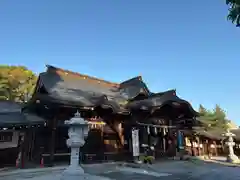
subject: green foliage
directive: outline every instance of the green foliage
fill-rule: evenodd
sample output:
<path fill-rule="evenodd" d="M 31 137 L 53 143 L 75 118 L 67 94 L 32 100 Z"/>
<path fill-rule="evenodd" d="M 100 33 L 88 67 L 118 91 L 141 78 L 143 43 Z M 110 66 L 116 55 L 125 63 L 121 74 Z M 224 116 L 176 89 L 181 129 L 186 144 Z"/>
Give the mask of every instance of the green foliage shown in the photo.
<path fill-rule="evenodd" d="M 221 109 L 219 105 L 216 105 L 215 109 L 213 111 L 213 119 L 215 122 L 215 126 L 221 129 L 222 129 L 226 130 L 228 127 L 229 122 L 230 124 L 230 120 L 228 120 L 226 116 L 226 112 L 222 109 Z"/>
<path fill-rule="evenodd" d="M 208 112 L 206 109 L 207 108 L 204 108 L 200 103 L 199 110 L 199 114 L 202 116 L 206 115 Z"/>
<path fill-rule="evenodd" d="M 229 9 L 228 17 L 227 15 L 228 20 L 232 21 L 233 24 L 237 24 L 236 25 L 238 28 L 240 25 L 240 0 L 226 0 L 226 4 L 227 4 L 229 8 L 228 11 Z"/>
<path fill-rule="evenodd" d="M 140 161 L 147 163 L 151 163 L 156 159 L 154 158 L 156 157 L 152 156 L 141 155 L 139 158 Z"/>
<path fill-rule="evenodd" d="M 200 121 L 202 128 L 203 126 L 205 130 L 206 129 L 209 130 L 207 129 L 211 128 L 213 122 L 212 121 L 212 112 L 208 110 L 205 108 L 200 104 L 199 108 L 199 112 L 200 116 L 199 115 L 198 120 Z"/>
<path fill-rule="evenodd" d="M 197 119 L 201 122 L 201 126 L 207 130 L 212 130 L 216 129 L 225 130 L 228 128 L 230 122 L 231 121 L 227 119 L 225 111 L 218 105 L 216 105 L 214 109 L 212 111 L 208 110 L 201 105 L 200 104 L 199 111 L 200 117 Z"/>
<path fill-rule="evenodd" d="M 0 76 L 0 99 L 5 99 L 6 95 L 7 97 L 7 93 L 6 89 L 8 88 L 8 84 L 6 83 L 8 83 L 6 79 L 5 78 L 1 76 L 1 73 Z"/>
<path fill-rule="evenodd" d="M 31 96 L 34 89 L 36 83 L 37 77 L 32 71 L 23 66 L 14 66 L 0 65 L 0 99 L 5 100 L 10 100 L 14 101 L 23 102 Z"/>

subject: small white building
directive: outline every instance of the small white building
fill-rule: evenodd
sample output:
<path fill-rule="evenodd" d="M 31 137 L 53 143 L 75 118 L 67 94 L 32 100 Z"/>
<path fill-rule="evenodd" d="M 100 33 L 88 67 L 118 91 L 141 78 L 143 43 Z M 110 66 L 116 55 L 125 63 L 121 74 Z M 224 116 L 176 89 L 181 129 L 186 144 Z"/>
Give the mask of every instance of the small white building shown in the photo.
<path fill-rule="evenodd" d="M 15 148 L 19 147 L 18 146 L 19 138 L 21 133 L 20 131 L 12 130 L 1 130 L 0 133 L 0 149 Z"/>

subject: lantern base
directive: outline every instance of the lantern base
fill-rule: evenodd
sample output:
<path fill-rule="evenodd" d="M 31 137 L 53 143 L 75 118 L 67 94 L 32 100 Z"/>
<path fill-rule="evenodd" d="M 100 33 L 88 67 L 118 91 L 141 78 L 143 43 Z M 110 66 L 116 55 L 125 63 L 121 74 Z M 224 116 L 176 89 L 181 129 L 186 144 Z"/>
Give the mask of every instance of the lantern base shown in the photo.
<path fill-rule="evenodd" d="M 227 162 L 234 163 L 239 163 L 240 162 L 238 157 L 234 154 L 230 155 L 228 155 L 227 158 Z"/>
<path fill-rule="evenodd" d="M 80 165 L 77 169 L 75 168 L 68 167 L 63 173 L 60 179 L 61 180 L 85 180 L 83 179 L 92 180 L 109 180 L 109 178 L 107 178 L 99 176 L 91 175 L 83 172 L 85 171 L 83 170 Z"/>
<path fill-rule="evenodd" d="M 84 173 L 84 174 L 79 175 L 75 174 L 65 175 L 60 178 L 60 180 L 111 180 L 108 178 L 97 176 L 92 175 Z"/>
<path fill-rule="evenodd" d="M 70 166 L 63 171 L 63 174 L 83 174 L 84 172 L 83 168 L 81 166 L 75 167 L 70 165 Z"/>

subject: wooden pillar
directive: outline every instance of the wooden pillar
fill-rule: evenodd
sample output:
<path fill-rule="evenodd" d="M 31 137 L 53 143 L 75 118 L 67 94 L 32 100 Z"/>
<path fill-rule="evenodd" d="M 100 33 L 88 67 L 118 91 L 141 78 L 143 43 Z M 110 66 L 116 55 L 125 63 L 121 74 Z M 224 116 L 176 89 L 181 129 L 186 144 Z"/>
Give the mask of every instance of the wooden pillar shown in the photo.
<path fill-rule="evenodd" d="M 201 153 L 203 157 L 205 154 L 205 141 L 201 135 L 200 138 L 200 142 L 202 145 Z"/>
<path fill-rule="evenodd" d="M 202 138 L 203 137 L 199 136 L 199 142 L 200 150 L 200 154 L 198 155 L 203 156 L 205 154 L 203 153 L 204 151 L 204 147 L 203 143 Z M 201 146 L 200 147 L 200 145 L 201 145 Z"/>
<path fill-rule="evenodd" d="M 148 138 L 148 145 L 150 148 L 151 144 L 151 132 L 150 134 L 151 130 L 150 132 L 150 126 L 147 126 L 147 130 Z"/>
<path fill-rule="evenodd" d="M 191 148 L 191 155 L 194 156 L 195 155 L 194 151 L 193 138 L 193 134 L 190 138 Z"/>
<path fill-rule="evenodd" d="M 225 153 L 224 142 L 225 141 L 221 140 L 221 155 L 225 155 Z"/>
<path fill-rule="evenodd" d="M 27 136 L 28 140 L 28 147 L 27 152 L 26 152 L 28 156 L 28 160 L 31 161 L 33 158 L 33 150 L 35 142 L 35 131 L 31 126 L 28 131 L 28 138 Z"/>
<path fill-rule="evenodd" d="M 101 144 L 102 142 L 101 149 L 101 154 L 102 158 L 100 159 L 105 160 L 105 155 L 104 157 L 105 149 L 104 136 L 104 128 L 105 124 L 103 125 L 101 125 Z"/>
<path fill-rule="evenodd" d="M 57 117 L 54 117 L 54 118 L 51 124 L 51 138 L 49 146 L 50 148 L 49 147 L 50 151 L 50 161 L 49 165 L 52 166 L 54 165 L 54 161 L 55 147 L 56 133 L 57 121 Z"/>
<path fill-rule="evenodd" d="M 172 126 L 171 128 L 172 124 L 172 120 L 170 118 L 169 121 L 169 126 L 170 126 L 168 130 L 169 134 L 172 135 Z"/>
<path fill-rule="evenodd" d="M 25 133 L 20 133 L 23 134 L 21 145 L 20 150 L 21 148 L 20 152 L 21 150 L 21 159 L 20 157 L 21 161 L 20 166 L 21 168 L 25 168 L 26 166 L 28 156 L 27 155 L 27 151 L 29 144 L 29 131 L 30 133 L 29 129 L 26 129 Z"/>
<path fill-rule="evenodd" d="M 35 159 L 34 158 L 34 156 L 36 141 L 36 129 L 33 129 L 32 143 L 31 146 L 32 146 L 31 149 L 31 160 Z"/>
<path fill-rule="evenodd" d="M 218 150 L 216 141 L 213 141 L 214 149 L 215 152 L 214 153 L 215 156 L 218 156 Z"/>
<path fill-rule="evenodd" d="M 170 119 L 168 119 L 168 127 L 169 125 L 168 130 L 168 137 L 171 137 L 171 143 L 169 143 L 169 138 L 167 143 L 169 144 L 168 145 L 167 148 L 168 148 L 167 151 L 170 152 L 171 155 L 173 149 L 174 143 L 173 134 L 173 130 L 171 126 L 172 126 L 172 120 Z M 175 153 L 176 153 L 176 152 L 174 149 Z M 176 150 L 176 147 L 175 148 Z"/>
<path fill-rule="evenodd" d="M 200 143 L 199 136 L 196 137 L 197 145 L 197 155 L 200 156 L 201 154 L 201 150 Z"/>
<path fill-rule="evenodd" d="M 209 150 L 209 143 L 208 139 L 205 140 L 206 145 L 206 149 L 205 150 L 207 156 L 208 154 L 208 157 L 210 153 Z"/>
<path fill-rule="evenodd" d="M 25 139 L 24 141 L 24 136 L 26 136 L 26 132 L 21 132 L 19 133 L 18 146 L 19 146 L 18 150 L 18 154 L 16 160 L 16 167 L 19 166 L 17 167 L 23 168 L 24 166 L 23 167 L 24 163 L 24 153 L 23 155 L 24 151 L 24 143 Z"/>
<path fill-rule="evenodd" d="M 119 123 L 118 127 L 119 131 L 119 135 L 122 147 L 123 145 L 124 147 L 124 133 L 123 135 L 124 129 L 123 131 L 122 123 Z"/>

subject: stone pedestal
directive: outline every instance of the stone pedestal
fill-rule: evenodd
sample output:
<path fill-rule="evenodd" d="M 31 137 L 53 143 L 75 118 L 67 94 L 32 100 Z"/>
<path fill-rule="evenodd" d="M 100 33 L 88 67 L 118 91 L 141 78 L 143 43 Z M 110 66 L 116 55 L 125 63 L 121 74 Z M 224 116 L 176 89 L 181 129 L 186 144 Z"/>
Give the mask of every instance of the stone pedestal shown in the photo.
<path fill-rule="evenodd" d="M 225 143 L 228 145 L 229 149 L 229 155 L 227 157 L 227 162 L 238 163 L 239 161 L 238 157 L 235 155 L 233 147 L 235 146 L 235 142 L 233 142 L 233 139 L 230 135 L 228 142 Z"/>
<path fill-rule="evenodd" d="M 233 155 L 228 155 L 227 158 L 227 162 L 235 163 L 239 163 L 239 159 L 235 154 Z"/>

